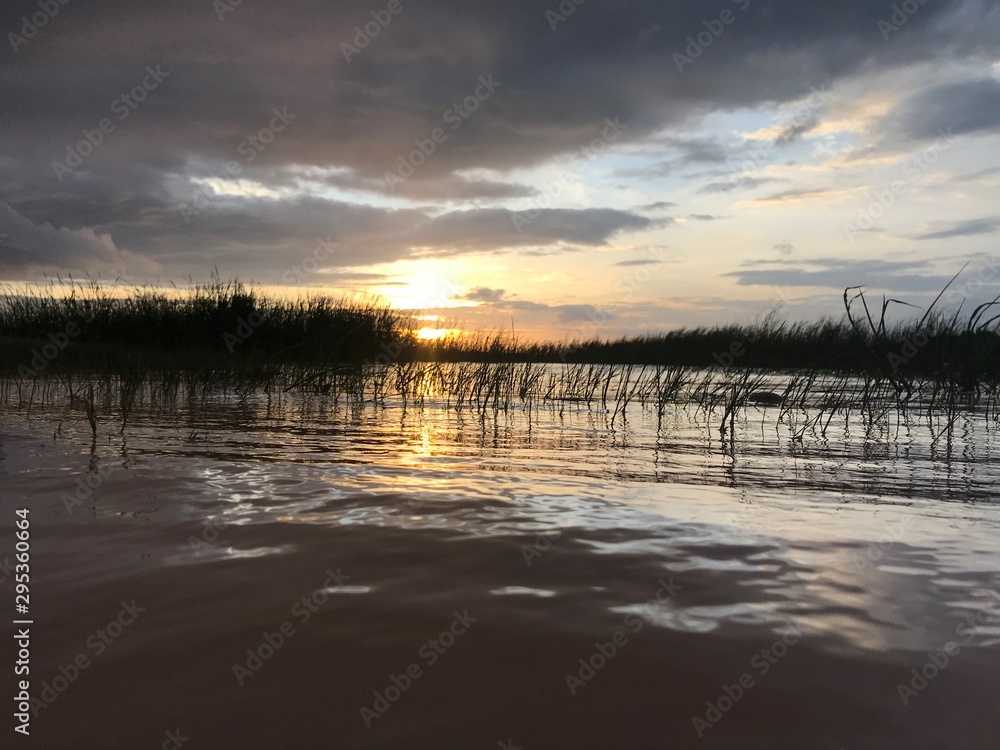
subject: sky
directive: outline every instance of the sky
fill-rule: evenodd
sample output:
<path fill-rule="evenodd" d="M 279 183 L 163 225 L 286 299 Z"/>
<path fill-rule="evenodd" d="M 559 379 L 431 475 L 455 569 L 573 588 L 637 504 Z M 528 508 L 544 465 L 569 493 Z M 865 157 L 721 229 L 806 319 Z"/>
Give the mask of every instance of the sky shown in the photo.
<path fill-rule="evenodd" d="M 856 285 L 925 307 L 963 266 L 947 301 L 991 299 L 1000 291 L 996 246 L 1000 217 L 1000 0 L 805 3 L 800 0 L 561 0 L 375 0 L 371 2 L 188 0 L 119 3 L 102 0 L 7 0 L 0 20 L 0 281 L 17 284 L 73 274 L 141 285 L 235 276 L 280 294 L 379 294 L 397 307 L 420 310 L 429 328 L 512 328 L 528 337 L 557 340 L 616 336 L 753 319 L 774 310 L 792 320 L 841 315 L 844 288 Z"/>

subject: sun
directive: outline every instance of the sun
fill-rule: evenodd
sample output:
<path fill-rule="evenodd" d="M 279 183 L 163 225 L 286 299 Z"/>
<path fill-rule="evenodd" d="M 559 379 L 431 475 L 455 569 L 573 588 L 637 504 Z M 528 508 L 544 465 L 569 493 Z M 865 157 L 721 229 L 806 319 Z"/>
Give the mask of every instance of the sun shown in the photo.
<path fill-rule="evenodd" d="M 446 339 L 457 337 L 463 333 L 462 329 L 442 328 L 430 328 L 427 327 L 414 330 L 413 333 L 418 340 L 427 341 L 442 341 Z"/>

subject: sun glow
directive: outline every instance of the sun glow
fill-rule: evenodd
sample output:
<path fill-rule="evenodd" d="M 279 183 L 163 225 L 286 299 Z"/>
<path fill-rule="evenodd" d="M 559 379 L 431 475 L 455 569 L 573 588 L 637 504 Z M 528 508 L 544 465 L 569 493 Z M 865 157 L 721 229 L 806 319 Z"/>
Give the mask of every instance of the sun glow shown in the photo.
<path fill-rule="evenodd" d="M 462 331 L 458 329 L 436 328 L 421 328 L 413 332 L 417 339 L 425 341 L 440 341 L 460 335 Z"/>
<path fill-rule="evenodd" d="M 457 298 L 464 289 L 456 286 L 442 276 L 428 273 L 398 277 L 394 285 L 377 290 L 397 309 L 420 310 L 431 310 L 469 306 Z"/>

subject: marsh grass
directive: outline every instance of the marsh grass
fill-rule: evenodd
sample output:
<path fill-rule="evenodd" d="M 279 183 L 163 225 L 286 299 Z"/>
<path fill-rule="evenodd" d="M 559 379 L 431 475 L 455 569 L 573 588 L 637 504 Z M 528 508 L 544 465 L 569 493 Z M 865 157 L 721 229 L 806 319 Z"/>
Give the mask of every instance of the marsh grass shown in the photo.
<path fill-rule="evenodd" d="M 0 367 L 15 365 L 10 354 L 31 355 L 32 348 L 49 343 L 48 337 L 72 330 L 79 330 L 59 357 L 75 364 L 133 362 L 141 351 L 149 358 L 195 366 L 207 357 L 211 362 L 234 358 L 249 362 L 337 362 L 373 359 L 386 347 L 397 346 L 407 334 L 409 319 L 376 298 L 308 296 L 293 300 L 274 300 L 238 280 L 226 281 L 215 278 L 206 283 L 192 283 L 187 289 L 170 292 L 148 288 L 126 290 L 94 281 L 61 280 L 47 292 L 34 289 L 0 288 L 0 335 L 4 340 L 4 355 Z"/>
<path fill-rule="evenodd" d="M 866 426 L 885 424 L 900 414 L 926 415 L 935 442 L 951 437 L 962 414 L 972 413 L 998 421 L 997 380 L 984 382 L 978 395 L 963 389 L 956 381 L 930 378 L 913 382 L 911 393 L 900 392 L 892 379 L 876 375 L 854 376 L 820 371 L 780 372 L 741 368 L 703 370 L 681 367 L 626 365 L 540 365 L 536 363 L 439 363 L 407 362 L 398 364 L 322 365 L 293 364 L 177 372 L 140 368 L 123 373 L 74 373 L 59 378 L 0 376 L 0 405 L 31 415 L 33 409 L 68 402 L 83 414 L 96 440 L 99 428 L 98 413 L 124 437 L 136 410 L 175 409 L 179 404 L 195 414 L 225 402 L 239 407 L 262 402 L 280 409 L 287 398 L 321 401 L 359 414 L 365 410 L 443 408 L 458 414 L 473 413 L 485 419 L 519 410 L 583 410 L 602 416 L 611 427 L 641 412 L 653 414 L 661 428 L 668 410 L 688 410 L 724 438 L 734 439 L 739 420 L 770 413 L 776 426 L 785 425 L 797 441 L 811 435 L 824 440 L 832 424 L 858 419 Z M 780 405 L 755 404 L 750 395 L 767 388 L 782 397 Z"/>
<path fill-rule="evenodd" d="M 772 315 L 748 324 L 682 330 L 611 341 L 524 344 L 513 329 L 426 343 L 412 337 L 413 319 L 374 300 L 315 298 L 272 300 L 239 282 L 214 280 L 172 294 L 146 289 L 127 292 L 93 282 L 70 282 L 61 295 L 8 289 L 0 299 L 0 402 L 27 410 L 65 396 L 82 409 L 96 437 L 99 412 L 117 423 L 124 434 L 138 405 L 171 404 L 182 396 L 204 406 L 215 397 L 246 404 L 261 393 L 269 403 L 291 393 L 322 395 L 354 406 L 421 408 L 429 398 L 442 398 L 449 409 L 497 415 L 515 408 L 586 408 L 606 413 L 611 421 L 624 420 L 635 407 L 655 412 L 659 420 L 672 407 L 694 408 L 724 436 L 733 434 L 738 417 L 761 406 L 753 394 L 769 383 L 781 401 L 768 407 L 801 438 L 810 433 L 824 438 L 835 418 L 857 416 L 869 424 L 883 422 L 892 411 L 914 409 L 934 415 L 935 440 L 949 437 L 962 413 L 977 408 L 997 417 L 997 381 L 1000 370 L 999 299 L 947 316 L 933 305 L 920 316 L 890 325 L 889 310 L 907 303 L 885 298 L 873 308 L 860 287 L 844 290 L 844 319 L 791 324 Z M 54 357 L 36 358 L 56 333 L 74 330 Z"/>
<path fill-rule="evenodd" d="M 963 387 L 973 390 L 1000 367 L 1000 315 L 995 314 L 1000 297 L 962 315 L 961 307 L 950 316 L 936 308 L 941 295 L 924 313 L 890 325 L 889 311 L 909 303 L 886 298 L 874 309 L 859 286 L 844 290 L 844 318 L 790 323 L 773 314 L 746 324 L 680 329 L 659 334 L 606 340 L 524 343 L 513 329 L 474 333 L 437 342 L 418 341 L 412 334 L 414 319 L 373 298 L 306 297 L 295 300 L 274 300 L 238 280 L 223 281 L 216 277 L 206 283 L 193 283 L 185 290 L 124 289 L 91 281 L 66 280 L 48 290 L 0 288 L 0 370 L 29 366 L 38 349 L 73 325 L 79 331 L 57 356 L 62 369 L 124 371 L 137 367 L 140 356 L 150 369 L 217 370 L 239 365 L 251 371 L 268 364 L 336 364 L 374 362 L 558 363 L 615 366 L 646 365 L 705 368 L 723 366 L 763 370 L 819 370 L 884 377 L 902 392 L 909 392 L 916 376 L 950 378 Z M 517 389 L 522 392 L 543 376 L 535 371 Z"/>

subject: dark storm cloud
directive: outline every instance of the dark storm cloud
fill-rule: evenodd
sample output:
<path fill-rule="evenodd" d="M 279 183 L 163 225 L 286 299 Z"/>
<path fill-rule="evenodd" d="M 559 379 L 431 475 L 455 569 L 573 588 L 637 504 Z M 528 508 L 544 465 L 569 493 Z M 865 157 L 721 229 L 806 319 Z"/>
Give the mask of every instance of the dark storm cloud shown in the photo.
<path fill-rule="evenodd" d="M 135 157 L 133 146 L 157 146 L 158 158 L 167 164 L 196 153 L 230 159 L 242 141 L 268 124 L 273 107 L 287 107 L 297 118 L 258 158 L 263 162 L 350 165 L 369 175 L 380 175 L 438 126 L 450 136 L 421 170 L 432 176 L 470 165 L 505 167 L 528 164 L 589 142 L 606 117 L 621 116 L 632 138 L 704 110 L 792 99 L 807 93 L 811 84 L 846 75 L 871 62 L 906 62 L 949 51 L 957 39 L 939 22 L 964 4 L 956 0 L 926 5 L 908 24 L 906 32 L 885 45 L 876 27 L 886 8 L 859 0 L 834 5 L 775 0 L 766 12 L 752 4 L 720 41 L 680 75 L 670 57 L 686 45 L 686 36 L 699 33 L 710 9 L 697 5 L 646 0 L 587 5 L 554 31 L 544 17 L 552 1 L 468 4 L 453 0 L 412 2 L 348 62 L 341 45 L 355 39 L 354 28 L 371 20 L 372 4 L 359 1 L 330 4 L 307 0 L 281 4 L 243 3 L 221 20 L 206 0 L 181 0 L 172 4 L 92 2 L 64 7 L 57 20 L 15 54 L 6 55 L 0 95 L 12 113 L 13 136 L 34 135 L 35 151 L 52 154 L 111 112 L 111 101 L 140 83 L 147 65 L 161 65 L 170 75 L 109 137 L 106 159 Z M 475 92 L 478 76 L 493 74 L 502 86 L 454 132 L 444 114 Z M 34 2 L 15 2 L 6 15 L 8 28 L 15 28 L 21 13 L 36 9 Z M 656 23 L 662 30 L 638 44 L 637 32 Z M 983 4 L 981 29 L 989 27 L 990 2 Z"/>
<path fill-rule="evenodd" d="M 0 203 L 0 273 L 10 276 L 28 269 L 38 272 L 57 272 L 68 266 L 87 272 L 130 265 L 147 274 L 154 274 L 158 269 L 156 264 L 116 247 L 110 235 L 97 233 L 88 228 L 73 230 L 55 227 L 50 224 L 37 224 L 22 216 L 5 203 Z"/>
<path fill-rule="evenodd" d="M 886 118 L 881 127 L 890 135 L 895 132 L 912 139 L 933 139 L 945 134 L 958 135 L 977 132 L 1000 132 L 1000 82 L 991 78 L 942 85 L 924 90 L 906 99 Z"/>
<path fill-rule="evenodd" d="M 528 246 L 558 242 L 598 246 L 620 231 L 646 229 L 662 223 L 637 215 L 612 209 L 541 209 L 535 218 L 525 222 L 517 221 L 521 214 L 502 209 L 480 209 L 450 212 L 427 222 L 414 230 L 413 245 L 427 244 L 443 248 L 490 249 L 506 246 Z"/>
<path fill-rule="evenodd" d="M 0 232 L 8 232 L 12 239 L 1 245 L 5 274 L 64 267 L 92 271 L 99 266 L 130 269 L 134 275 L 156 268 L 203 266 L 206 258 L 227 274 L 254 275 L 263 281 L 281 278 L 288 269 L 311 255 L 318 243 L 337 244 L 323 252 L 326 267 L 350 267 L 391 262 L 414 256 L 451 256 L 516 247 L 531 249 L 549 245 L 548 253 L 600 245 L 621 231 L 640 230 L 659 225 L 656 220 L 614 209 L 541 209 L 530 222 L 521 220 L 521 215 L 501 208 L 440 212 L 424 209 L 389 209 L 326 199 L 298 197 L 285 199 L 215 196 L 203 209 L 185 217 L 191 206 L 153 194 L 120 194 L 113 200 L 98 188 L 92 199 L 85 186 L 72 186 L 51 197 L 26 191 L 20 201 L 0 205 Z"/>
<path fill-rule="evenodd" d="M 993 53 L 999 40 L 997 0 L 944 0 L 924 5 L 888 43 L 877 28 L 889 9 L 863 0 L 829 4 L 784 0 L 750 4 L 726 33 L 680 74 L 673 58 L 721 7 L 647 0 L 586 3 L 553 30 L 545 15 L 553 0 L 469 3 L 452 0 L 408 2 L 366 42 L 359 31 L 384 6 L 360 0 L 339 3 L 299 0 L 284 3 L 242 2 L 220 18 L 217 4 L 204 0 L 121 2 L 90 0 L 60 6 L 59 15 L 25 43 L 10 39 L 0 58 L 0 199 L 35 227 L 95 232 L 82 256 L 100 261 L 133 251 L 169 269 L 213 266 L 218 259 L 269 268 L 293 246 L 335 233 L 352 261 L 397 259 L 402 256 L 557 242 L 601 243 L 618 231 L 648 227 L 639 216 L 611 211 L 545 213 L 521 234 L 507 231 L 503 211 L 451 212 L 435 219 L 422 210 L 400 211 L 301 199 L 226 198 L 189 225 L 175 211 L 192 176 L 226 162 L 238 165 L 266 188 L 283 189 L 292 170 L 341 170 L 324 183 L 339 190 L 386 193 L 385 176 L 418 150 L 426 156 L 405 181 L 389 193 L 422 201 L 495 201 L 529 196 L 531 189 L 505 181 L 461 176 L 462 171 L 483 168 L 500 173 L 579 151 L 606 133 L 608 117 L 625 124 L 621 142 L 637 142 L 711 112 L 784 103 L 807 95 L 812 87 L 876 68 Z M 997 83 L 984 80 L 926 91 L 900 109 L 896 123 L 916 137 L 952 124 L 957 134 L 996 127 Z M 7 267 L 69 263 L 76 254 L 37 243 L 4 250 Z M 681 163 L 718 161 L 724 156 L 717 144 L 699 138 L 669 142 Z M 36 0 L 15 0 L 4 7 L 0 30 L 18 35 L 25 15 L 37 11 Z M 752 184 L 735 182 L 702 187 L 702 192 L 725 192 Z"/>

